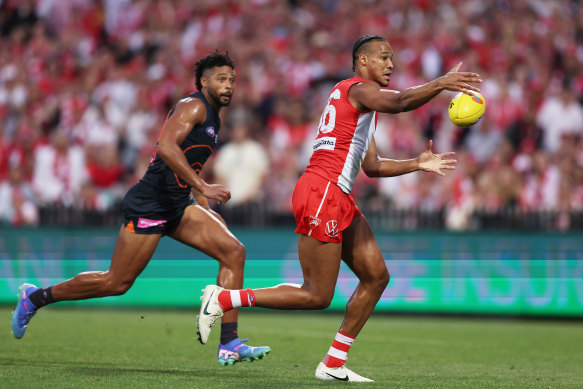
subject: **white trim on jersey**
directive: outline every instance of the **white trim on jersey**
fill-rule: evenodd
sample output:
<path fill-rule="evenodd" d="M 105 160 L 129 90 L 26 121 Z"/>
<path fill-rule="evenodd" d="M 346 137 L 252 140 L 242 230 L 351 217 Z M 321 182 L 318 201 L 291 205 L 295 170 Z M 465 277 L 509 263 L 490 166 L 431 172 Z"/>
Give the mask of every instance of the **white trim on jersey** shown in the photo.
<path fill-rule="evenodd" d="M 354 184 L 355 179 L 361 167 L 362 162 L 365 156 L 372 139 L 376 126 L 376 111 L 369 112 L 360 114 L 356 125 L 355 130 L 343 168 L 341 173 L 338 177 L 338 185 L 344 193 L 350 193 Z"/>
<path fill-rule="evenodd" d="M 328 190 L 330 185 L 330 181 L 329 180 L 324 193 L 324 194 L 318 209 L 314 217 L 317 218 L 321 209 L 325 199 L 327 195 Z M 313 228 L 309 230 L 308 236 L 311 236 L 311 231 L 312 233 Z"/>

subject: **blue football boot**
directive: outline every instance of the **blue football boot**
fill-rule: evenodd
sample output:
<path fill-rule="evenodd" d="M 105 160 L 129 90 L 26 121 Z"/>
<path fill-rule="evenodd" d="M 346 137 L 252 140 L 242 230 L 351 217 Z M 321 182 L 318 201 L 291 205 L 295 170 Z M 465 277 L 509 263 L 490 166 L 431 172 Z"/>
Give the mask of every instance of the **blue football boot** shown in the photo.
<path fill-rule="evenodd" d="M 38 308 L 30 301 L 29 296 L 31 293 L 39 289 L 39 288 L 31 284 L 25 283 L 20 286 L 18 296 L 18 302 L 16 308 L 13 313 L 11 322 L 12 332 L 14 336 L 18 339 L 22 338 L 24 336 L 28 323 L 35 314 Z"/>
<path fill-rule="evenodd" d="M 271 350 L 270 347 L 266 346 L 253 347 L 242 343 L 248 341 L 248 339 L 241 340 L 237 338 L 224 345 L 219 343 L 218 354 L 218 361 L 222 366 L 231 365 L 237 362 L 247 361 L 251 362 L 255 360 L 260 359 L 269 354 Z"/>

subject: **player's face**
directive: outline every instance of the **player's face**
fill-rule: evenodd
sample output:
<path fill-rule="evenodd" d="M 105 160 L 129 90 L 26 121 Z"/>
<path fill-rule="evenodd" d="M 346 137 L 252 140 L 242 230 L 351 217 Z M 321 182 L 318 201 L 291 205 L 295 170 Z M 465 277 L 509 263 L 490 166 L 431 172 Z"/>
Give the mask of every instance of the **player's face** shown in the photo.
<path fill-rule="evenodd" d="M 209 95 L 216 105 L 220 107 L 229 105 L 235 88 L 235 70 L 229 66 L 223 66 L 221 67 L 216 67 L 208 70 L 208 74 L 202 77 L 201 80 L 202 85 L 206 87 Z"/>
<path fill-rule="evenodd" d="M 388 87 L 393 68 L 392 57 L 393 59 L 393 51 L 389 43 L 385 41 L 372 42 L 371 50 L 369 55 L 367 55 L 368 62 L 367 66 L 371 80 L 376 82 L 383 87 Z"/>

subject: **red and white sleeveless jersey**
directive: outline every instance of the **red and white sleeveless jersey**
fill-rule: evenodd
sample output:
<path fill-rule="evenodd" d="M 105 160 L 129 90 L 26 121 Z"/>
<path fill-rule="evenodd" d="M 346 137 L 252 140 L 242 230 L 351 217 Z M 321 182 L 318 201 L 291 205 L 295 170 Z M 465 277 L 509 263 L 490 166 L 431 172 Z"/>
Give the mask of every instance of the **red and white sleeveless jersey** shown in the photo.
<path fill-rule="evenodd" d="M 377 112 L 368 110 L 364 111 L 357 110 L 348 99 L 348 90 L 355 84 L 366 80 L 360 77 L 354 77 L 340 82 L 333 88 L 329 96 L 328 103 L 324 110 L 319 123 L 318 132 L 313 147 L 313 153 L 305 172 L 319 175 L 339 186 L 344 193 L 350 193 L 375 131 L 377 123 Z"/>

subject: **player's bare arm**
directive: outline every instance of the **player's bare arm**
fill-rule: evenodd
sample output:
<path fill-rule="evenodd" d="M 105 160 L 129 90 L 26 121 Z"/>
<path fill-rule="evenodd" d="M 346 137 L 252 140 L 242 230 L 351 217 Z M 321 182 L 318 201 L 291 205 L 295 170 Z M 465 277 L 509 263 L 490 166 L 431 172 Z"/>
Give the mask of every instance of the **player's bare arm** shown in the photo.
<path fill-rule="evenodd" d="M 444 90 L 467 93 L 470 94 L 472 91 L 479 92 L 480 89 L 470 83 L 481 83 L 482 81 L 479 74 L 470 72 L 457 72 L 461 65 L 461 61 L 446 74 L 425 84 L 408 88 L 402 91 L 393 90 L 382 88 L 377 82 L 371 81 L 364 81 L 352 87 L 349 92 L 349 98 L 351 102 L 357 109 L 364 110 L 372 110 L 387 113 L 397 113 L 409 111 L 418 108 L 428 102 Z"/>
<path fill-rule="evenodd" d="M 439 154 L 434 154 L 431 149 L 432 147 L 432 140 L 429 141 L 427 147 L 420 155 L 413 159 L 403 160 L 397 160 L 387 159 L 379 157 L 377 153 L 376 143 L 374 137 L 362 163 L 362 168 L 366 175 L 370 177 L 390 177 L 397 176 L 413 172 L 418 170 L 435 173 L 442 176 L 446 176 L 442 169 L 449 170 L 455 169 L 457 161 L 453 159 L 447 159 L 456 153 L 450 152 Z"/>
<path fill-rule="evenodd" d="M 194 126 L 204 122 L 207 114 L 205 104 L 198 99 L 188 98 L 179 101 L 175 107 L 174 112 L 169 118 L 165 128 L 159 140 L 158 153 L 162 159 L 183 181 L 206 197 L 214 199 L 220 202 L 226 202 L 230 197 L 230 192 L 221 185 L 213 184 L 208 184 L 198 176 L 190 166 L 180 146 Z"/>

